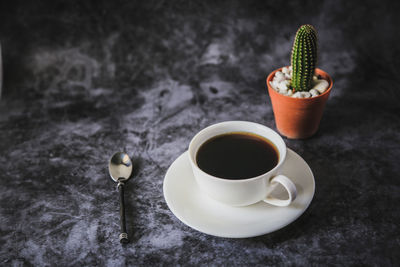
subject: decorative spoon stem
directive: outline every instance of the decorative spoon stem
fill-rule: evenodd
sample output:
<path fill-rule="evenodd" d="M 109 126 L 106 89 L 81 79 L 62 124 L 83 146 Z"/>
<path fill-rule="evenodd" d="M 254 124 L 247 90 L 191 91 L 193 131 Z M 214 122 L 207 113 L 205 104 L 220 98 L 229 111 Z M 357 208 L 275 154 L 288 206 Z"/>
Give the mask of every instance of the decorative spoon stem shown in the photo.
<path fill-rule="evenodd" d="M 121 234 L 119 235 L 119 239 L 121 243 L 125 244 L 129 242 L 128 236 L 126 228 L 125 208 L 124 197 L 124 183 L 120 182 L 118 184 L 119 195 L 120 197 L 120 220 Z"/>

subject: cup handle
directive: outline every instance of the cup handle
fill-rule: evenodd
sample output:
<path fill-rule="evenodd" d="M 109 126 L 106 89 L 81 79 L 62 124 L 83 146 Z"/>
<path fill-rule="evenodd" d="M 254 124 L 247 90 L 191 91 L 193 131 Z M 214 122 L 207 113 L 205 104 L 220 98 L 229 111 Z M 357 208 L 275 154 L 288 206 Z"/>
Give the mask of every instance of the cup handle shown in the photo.
<path fill-rule="evenodd" d="M 297 192 L 296 187 L 292 181 L 287 177 L 283 175 L 279 175 L 277 176 L 276 176 L 270 180 L 270 186 L 271 188 L 268 193 L 266 198 L 263 201 L 270 204 L 277 206 L 287 206 L 291 204 L 295 199 L 297 195 Z M 280 183 L 286 190 L 288 192 L 289 198 L 285 200 L 279 199 L 272 197 L 268 196 L 275 188 L 278 183 Z"/>

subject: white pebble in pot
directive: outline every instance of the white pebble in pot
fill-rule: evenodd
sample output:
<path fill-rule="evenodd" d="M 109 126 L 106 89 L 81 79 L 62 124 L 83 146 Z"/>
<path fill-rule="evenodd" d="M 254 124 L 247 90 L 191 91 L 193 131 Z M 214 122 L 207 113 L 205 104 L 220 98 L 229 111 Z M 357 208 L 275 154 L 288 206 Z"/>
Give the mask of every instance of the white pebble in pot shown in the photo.
<path fill-rule="evenodd" d="M 279 93 L 284 94 L 286 94 L 288 89 L 287 88 L 286 84 L 284 83 L 279 83 L 278 87 L 279 91 Z"/>
<path fill-rule="evenodd" d="M 276 72 L 275 77 L 278 78 L 278 79 L 283 77 L 284 76 L 282 72 L 281 71 L 277 71 L 279 72 Z"/>
<path fill-rule="evenodd" d="M 297 92 L 293 94 L 292 97 L 295 98 L 301 98 L 300 92 Z"/>
<path fill-rule="evenodd" d="M 274 90 L 278 90 L 277 89 L 275 81 L 271 81 L 269 82 L 271 86 Z"/>
<path fill-rule="evenodd" d="M 277 88 L 282 91 L 287 91 L 287 86 L 285 82 L 283 81 L 281 82 L 277 85 Z"/>
<path fill-rule="evenodd" d="M 315 81 L 315 83 L 312 89 L 315 89 L 316 90 L 321 94 L 325 92 L 329 85 L 329 83 L 325 80 L 322 79 L 320 80 Z"/>
<path fill-rule="evenodd" d="M 292 97 L 297 98 L 309 98 L 311 97 L 311 93 L 307 92 L 298 92 L 294 93 Z"/>
<path fill-rule="evenodd" d="M 307 98 L 311 97 L 311 93 L 309 92 L 300 92 L 301 98 Z"/>
<path fill-rule="evenodd" d="M 319 94 L 319 92 L 317 90 L 313 89 L 312 89 L 309 91 L 312 97 L 318 96 Z"/>

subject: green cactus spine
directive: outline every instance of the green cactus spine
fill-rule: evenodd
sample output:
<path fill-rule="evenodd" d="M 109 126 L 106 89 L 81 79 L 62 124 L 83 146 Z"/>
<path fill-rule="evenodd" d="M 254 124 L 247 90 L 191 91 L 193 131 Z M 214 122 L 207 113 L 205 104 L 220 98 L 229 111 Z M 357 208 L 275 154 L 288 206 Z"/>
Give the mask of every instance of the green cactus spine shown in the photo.
<path fill-rule="evenodd" d="M 311 87 L 311 85 L 313 78 L 317 61 L 317 34 L 315 28 L 311 25 L 302 25 L 298 30 L 296 34 L 293 46 L 291 58 L 292 72 L 292 78 L 291 85 L 294 91 L 308 91 Z"/>

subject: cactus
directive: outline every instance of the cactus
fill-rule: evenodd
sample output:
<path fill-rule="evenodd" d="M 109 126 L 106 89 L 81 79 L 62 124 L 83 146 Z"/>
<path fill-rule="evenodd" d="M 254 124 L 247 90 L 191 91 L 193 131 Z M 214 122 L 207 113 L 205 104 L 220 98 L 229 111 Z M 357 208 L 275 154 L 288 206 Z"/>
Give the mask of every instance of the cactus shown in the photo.
<path fill-rule="evenodd" d="M 317 61 L 317 34 L 315 28 L 311 25 L 302 25 L 298 30 L 296 34 L 293 46 L 291 58 L 292 72 L 292 78 L 291 85 L 294 92 L 299 91 L 308 91 L 311 87 L 311 85 L 313 78 Z"/>

